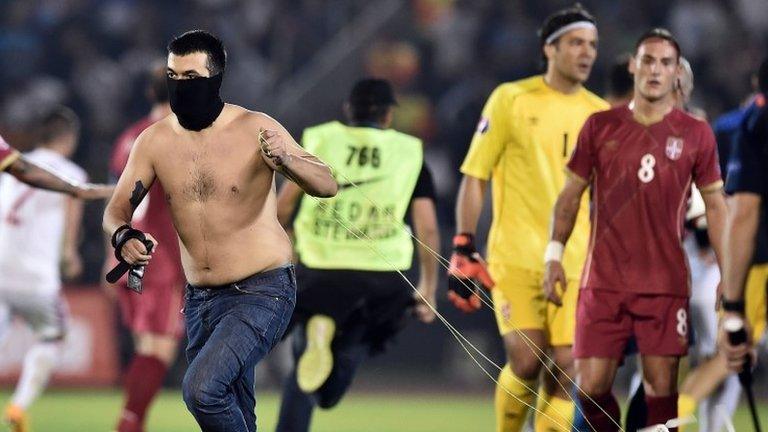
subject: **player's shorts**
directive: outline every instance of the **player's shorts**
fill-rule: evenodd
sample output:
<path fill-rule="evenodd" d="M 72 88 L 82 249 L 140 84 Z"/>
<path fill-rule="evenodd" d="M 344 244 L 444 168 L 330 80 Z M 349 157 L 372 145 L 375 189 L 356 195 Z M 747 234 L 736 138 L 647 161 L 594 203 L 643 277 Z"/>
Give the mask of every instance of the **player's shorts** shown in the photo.
<path fill-rule="evenodd" d="M 689 299 L 685 297 L 647 294 L 643 295 L 630 292 L 592 289 L 582 289 L 579 293 L 576 315 L 576 333 L 574 351 L 574 358 L 607 358 L 622 359 L 627 342 L 634 336 L 641 355 L 667 356 L 684 356 L 688 348 L 689 322 L 688 309 Z"/>
<path fill-rule="evenodd" d="M 568 346 L 573 344 L 575 328 L 575 314 L 579 283 L 577 279 L 569 280 L 567 288 L 562 297 L 562 306 L 558 307 L 546 299 L 543 292 L 543 273 L 504 264 L 490 264 L 489 270 L 496 284 L 491 294 L 494 302 L 494 310 L 500 334 L 503 336 L 516 330 L 531 329 L 538 329 L 543 330 L 547 333 L 549 342 L 552 346 Z"/>
<path fill-rule="evenodd" d="M 148 333 L 168 336 L 179 337 L 183 335 L 184 327 L 182 310 L 183 304 L 184 282 L 179 280 L 160 283 L 150 280 L 144 280 L 143 291 L 140 295 L 121 284 L 117 284 L 118 297 L 122 319 L 125 326 L 135 333 Z"/>
<path fill-rule="evenodd" d="M 766 330 L 767 312 L 768 307 L 766 290 L 768 289 L 768 264 L 756 264 L 751 267 L 746 281 L 745 294 L 746 318 L 752 330 L 753 339 L 756 343 L 763 337 Z"/>
<path fill-rule="evenodd" d="M 67 322 L 69 314 L 66 302 L 58 291 L 45 294 L 36 293 L 32 290 L 10 290 L 0 289 L 0 338 L 9 327 L 12 317 L 22 318 L 32 329 L 40 340 L 54 341 L 61 339 L 65 336 L 67 328 Z"/>
<path fill-rule="evenodd" d="M 371 353 L 380 352 L 385 346 L 405 325 L 407 313 L 414 304 L 412 289 L 398 272 L 390 271 L 371 271 L 314 269 L 299 265 L 296 270 L 297 286 L 297 302 L 292 319 L 291 326 L 298 324 L 303 325 L 312 315 L 321 314 L 329 316 L 336 322 L 337 333 L 355 327 L 365 327 L 363 343 L 370 347 Z"/>

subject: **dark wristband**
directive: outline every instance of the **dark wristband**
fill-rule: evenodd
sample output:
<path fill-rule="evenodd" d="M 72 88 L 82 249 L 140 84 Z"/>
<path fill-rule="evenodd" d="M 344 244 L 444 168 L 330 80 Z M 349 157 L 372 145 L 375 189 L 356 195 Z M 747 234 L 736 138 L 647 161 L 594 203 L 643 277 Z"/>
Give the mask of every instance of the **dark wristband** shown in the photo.
<path fill-rule="evenodd" d="M 124 224 L 117 228 L 113 233 L 111 237 L 111 244 L 113 248 L 116 248 L 118 242 L 117 237 L 121 234 L 123 230 L 132 228 L 129 224 Z"/>
<path fill-rule="evenodd" d="M 133 239 L 137 239 L 143 242 L 147 240 L 145 235 L 142 231 L 135 229 L 129 227 L 129 228 L 119 231 L 115 237 L 115 248 L 114 253 L 117 260 L 121 262 L 126 262 L 122 256 L 121 252 L 123 247 L 129 240 Z"/>
<path fill-rule="evenodd" d="M 476 251 L 474 243 L 474 235 L 470 233 L 459 233 L 454 236 L 452 241 L 453 247 L 454 252 L 467 256 L 472 256 Z"/>
<path fill-rule="evenodd" d="M 741 300 L 731 301 L 723 298 L 721 302 L 722 311 L 738 313 L 743 315 L 745 312 L 745 301 Z"/>

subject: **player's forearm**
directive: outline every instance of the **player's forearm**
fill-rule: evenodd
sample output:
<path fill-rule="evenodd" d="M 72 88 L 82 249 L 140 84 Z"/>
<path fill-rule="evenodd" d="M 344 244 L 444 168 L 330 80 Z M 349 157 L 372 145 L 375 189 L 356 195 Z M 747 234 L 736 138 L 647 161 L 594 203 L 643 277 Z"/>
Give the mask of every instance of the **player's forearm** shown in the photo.
<path fill-rule="evenodd" d="M 306 193 L 312 196 L 323 198 L 327 198 L 335 196 L 338 190 L 338 185 L 332 174 L 330 167 L 323 163 L 319 159 L 312 157 L 295 155 L 286 159 L 280 167 L 280 171 L 287 177 L 294 182 Z"/>
<path fill-rule="evenodd" d="M 743 202 L 739 204 L 739 196 L 733 198 L 734 204 L 726 218 L 722 242 L 723 246 L 723 296 L 730 301 L 744 299 L 744 285 L 754 252 L 760 212 L 759 205 L 750 205 L 746 209 Z"/>
<path fill-rule="evenodd" d="M 106 208 L 104 213 L 102 225 L 103 230 L 106 235 L 111 237 L 114 232 L 120 227 L 127 224 L 130 224 L 132 219 L 132 211 L 128 211 L 124 206 L 119 206 L 112 202 L 110 202 Z"/>
<path fill-rule="evenodd" d="M 417 250 L 419 263 L 420 279 L 422 286 L 427 290 L 423 294 L 428 298 L 434 298 L 436 292 L 438 280 L 438 265 L 437 260 L 429 249 L 438 253 L 440 246 L 439 232 L 436 226 L 432 227 L 425 227 L 417 230 L 417 237 L 424 245 L 419 245 Z"/>
<path fill-rule="evenodd" d="M 710 192 L 703 195 L 706 207 L 706 215 L 708 235 L 711 244 L 716 256 L 719 267 L 723 269 L 723 235 L 725 223 L 727 215 L 727 208 L 724 197 L 721 191 Z"/>
<path fill-rule="evenodd" d="M 477 228 L 477 224 L 481 213 L 487 188 L 487 181 L 476 178 L 471 176 L 465 175 L 462 180 L 457 197 L 456 211 L 456 231 L 459 233 L 470 233 L 474 234 Z"/>
<path fill-rule="evenodd" d="M 75 256 L 78 252 L 78 246 L 80 235 L 80 228 L 82 220 L 83 206 L 83 202 L 72 198 L 68 199 L 65 222 L 65 227 L 62 251 L 64 256 Z"/>
<path fill-rule="evenodd" d="M 9 172 L 20 181 L 37 188 L 69 194 L 76 197 L 78 192 L 81 188 L 81 184 L 66 178 L 62 177 L 57 174 L 37 165 L 22 157 L 11 165 Z"/>
<path fill-rule="evenodd" d="M 106 235 L 111 237 L 114 232 L 120 227 L 131 223 L 134 212 L 149 191 L 149 189 L 142 180 L 135 180 L 132 191 L 129 191 L 129 185 L 131 181 L 127 180 L 133 176 L 125 176 L 121 178 L 118 187 L 106 207 L 103 218 L 103 229 Z"/>
<path fill-rule="evenodd" d="M 564 189 L 557 199 L 553 213 L 551 240 L 565 245 L 572 233 L 577 217 L 580 206 L 581 194 L 576 194 Z"/>

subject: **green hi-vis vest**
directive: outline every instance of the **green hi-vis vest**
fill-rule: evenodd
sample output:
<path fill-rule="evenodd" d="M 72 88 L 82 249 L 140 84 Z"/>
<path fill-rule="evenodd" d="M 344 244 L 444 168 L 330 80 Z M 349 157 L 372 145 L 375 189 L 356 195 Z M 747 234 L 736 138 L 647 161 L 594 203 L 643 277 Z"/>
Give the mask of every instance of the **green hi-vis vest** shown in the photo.
<path fill-rule="evenodd" d="M 302 139 L 302 146 L 330 166 L 339 185 L 336 197 L 320 200 L 306 196 L 302 199 L 300 208 L 294 223 L 296 246 L 301 262 L 309 268 L 381 271 L 407 270 L 412 265 L 413 245 L 409 230 L 403 223 L 423 162 L 422 140 L 390 129 L 384 130 L 368 127 L 348 127 L 336 121 L 305 129 Z"/>

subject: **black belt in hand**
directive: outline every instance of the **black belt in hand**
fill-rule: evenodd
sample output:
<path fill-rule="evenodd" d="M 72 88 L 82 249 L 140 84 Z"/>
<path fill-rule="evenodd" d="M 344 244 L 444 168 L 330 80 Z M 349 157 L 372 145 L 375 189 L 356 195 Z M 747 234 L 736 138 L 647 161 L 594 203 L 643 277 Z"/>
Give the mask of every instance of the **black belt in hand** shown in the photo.
<path fill-rule="evenodd" d="M 145 269 L 145 265 L 132 265 L 126 262 L 122 256 L 121 251 L 126 242 L 132 239 L 137 239 L 143 242 L 149 255 L 152 251 L 154 244 L 146 238 L 145 234 L 138 230 L 125 226 L 118 229 L 113 237 L 112 243 L 115 248 L 115 255 L 119 262 L 114 268 L 107 273 L 106 278 L 107 282 L 111 283 L 115 283 L 126 273 L 128 273 L 128 288 L 141 294 L 143 288 L 143 278 Z"/>

